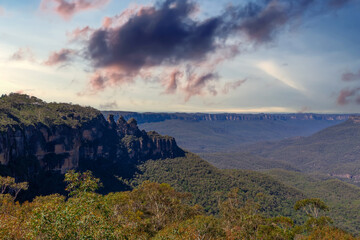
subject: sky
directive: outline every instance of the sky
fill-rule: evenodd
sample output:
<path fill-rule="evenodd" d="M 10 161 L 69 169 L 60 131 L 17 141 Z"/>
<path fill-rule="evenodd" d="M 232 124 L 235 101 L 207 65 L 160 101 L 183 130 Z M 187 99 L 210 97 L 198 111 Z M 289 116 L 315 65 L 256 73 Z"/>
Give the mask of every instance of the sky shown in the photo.
<path fill-rule="evenodd" d="M 22 93 L 38 97 L 48 102 L 57 101 L 90 106 L 103 110 L 116 110 L 146 112 L 218 112 L 253 113 L 268 112 L 360 113 L 360 0 L 150 0 L 0 0 L 0 94 Z"/>

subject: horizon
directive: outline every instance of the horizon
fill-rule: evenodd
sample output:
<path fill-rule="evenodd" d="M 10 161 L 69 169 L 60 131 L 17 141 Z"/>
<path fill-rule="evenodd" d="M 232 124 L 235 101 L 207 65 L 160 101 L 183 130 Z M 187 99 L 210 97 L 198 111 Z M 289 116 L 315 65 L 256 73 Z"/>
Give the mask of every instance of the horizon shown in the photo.
<path fill-rule="evenodd" d="M 87 1 L 71 0 L 32 0 L 25 2 L 0 0 L 0 56 L 1 94 L 24 93 L 38 97 L 48 102 L 67 102 L 94 107 L 103 111 L 162 112 L 205 113 L 272 114 L 287 113 L 358 114 L 360 104 L 360 35 L 357 24 L 360 20 L 360 0 L 337 0 L 304 2 L 279 0 L 246 0 L 239 4 L 234 0 L 209 1 L 203 0 L 128 0 L 124 1 L 102 0 Z"/>
<path fill-rule="evenodd" d="M 60 103 L 65 104 L 78 105 L 82 107 L 91 107 L 101 112 L 116 112 L 133 113 L 148 114 L 146 113 L 153 114 L 178 114 L 176 113 L 183 114 L 238 114 L 259 115 L 263 114 L 265 115 L 269 114 L 270 115 L 285 115 L 290 114 L 288 115 L 294 114 L 305 115 L 309 114 L 324 115 L 360 115 L 360 113 L 350 113 L 326 112 L 320 113 L 322 112 L 249 112 L 214 112 L 189 112 L 173 111 L 169 111 L 165 112 L 161 111 L 157 112 L 158 111 L 135 111 L 121 110 L 101 109 L 88 105 L 84 105 L 76 103 L 71 102 L 53 101 L 45 101 L 46 104 L 47 103 Z M 39 98 L 36 96 L 26 94 L 22 93 L 12 93 L 14 92 L 6 94 L 6 93 L 1 95 L 0 98 L 3 96 L 8 96 L 12 94 L 16 94 L 23 95 L 30 97 L 34 97 L 42 101 L 44 101 L 45 100 Z"/>

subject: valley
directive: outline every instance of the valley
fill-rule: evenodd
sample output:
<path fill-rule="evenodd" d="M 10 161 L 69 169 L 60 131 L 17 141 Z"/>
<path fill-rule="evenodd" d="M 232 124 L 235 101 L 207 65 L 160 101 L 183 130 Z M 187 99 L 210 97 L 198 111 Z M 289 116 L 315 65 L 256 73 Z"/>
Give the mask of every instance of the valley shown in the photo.
<path fill-rule="evenodd" d="M 301 114 L 297 120 L 295 115 L 260 116 L 254 115 L 241 120 L 237 116 L 216 116 L 222 120 L 201 116 L 202 120 L 187 120 L 175 119 L 144 122 L 144 118 L 138 120 L 127 115 L 109 114 L 105 116 L 98 110 L 77 105 L 58 103 L 47 103 L 37 98 L 19 94 L 11 94 L 0 97 L 1 120 L 0 141 L 0 175 L 12 178 L 17 182 L 25 182 L 29 185 L 16 198 L 25 204 L 35 204 L 39 196 L 48 196 L 61 201 L 57 194 L 70 197 L 71 201 L 79 201 L 67 193 L 69 186 L 66 187 L 66 174 L 76 171 L 82 172 L 91 183 L 91 173 L 101 182 L 101 188 L 89 185 L 99 193 L 97 199 L 110 197 L 114 193 L 134 191 L 133 195 L 146 184 L 170 184 L 175 191 L 190 194 L 187 203 L 196 208 L 202 209 L 203 214 L 217 218 L 224 214 L 223 204 L 227 203 L 236 190 L 239 211 L 245 211 L 247 203 L 254 202 L 258 208 L 256 215 L 263 226 L 267 226 L 264 219 L 276 219 L 281 216 L 294 222 L 295 226 L 302 226 L 306 223 L 308 216 L 295 210 L 292 206 L 304 199 L 322 198 L 331 210 L 328 216 L 334 220 L 333 225 L 354 234 L 359 234 L 360 219 L 356 211 L 360 206 L 358 200 L 360 193 L 359 187 L 335 179 L 324 172 L 334 167 L 343 168 L 342 161 L 336 161 L 337 157 L 346 154 L 349 158 L 347 164 L 356 164 L 356 140 L 358 124 L 357 118 L 344 115 L 307 115 Z M 306 171 L 309 162 L 298 160 L 301 156 L 295 153 L 297 145 L 303 148 L 305 153 L 315 155 L 320 167 L 324 157 L 335 156 L 329 159 L 333 163 L 327 168 L 313 168 L 318 172 Z M 341 142 L 348 144 L 348 148 L 340 146 L 343 151 L 336 154 L 330 152 L 321 159 L 317 146 L 325 146 L 319 149 L 336 151 L 335 146 Z M 179 137 L 179 141 L 170 135 L 173 133 Z M 4 196 L 11 196 L 11 190 Z M 155 234 L 158 230 L 152 230 L 151 234 Z M 187 146 L 180 145 L 187 141 Z M 291 156 L 298 156 L 294 161 Z M 231 152 L 235 148 L 237 152 Z"/>

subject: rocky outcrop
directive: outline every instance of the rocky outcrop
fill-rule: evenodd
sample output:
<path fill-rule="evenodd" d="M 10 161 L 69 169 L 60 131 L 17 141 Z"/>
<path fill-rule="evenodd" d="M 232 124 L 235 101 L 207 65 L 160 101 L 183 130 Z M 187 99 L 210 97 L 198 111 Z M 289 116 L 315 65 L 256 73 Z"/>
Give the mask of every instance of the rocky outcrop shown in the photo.
<path fill-rule="evenodd" d="M 77 169 L 82 166 L 88 165 L 92 162 L 96 162 L 101 165 L 102 158 L 107 163 L 112 162 L 113 164 L 124 163 L 130 164 L 152 159 L 182 156 L 183 152 L 177 145 L 174 138 L 160 135 L 153 132 L 149 133 L 138 129 L 136 119 L 131 119 L 127 122 L 121 117 L 116 123 L 112 115 L 109 116 L 107 122 L 102 115 L 97 117 L 77 128 L 65 125 L 54 125 L 50 127 L 42 124 L 26 126 L 8 126 L 7 130 L 0 132 L 0 161 L 3 166 L 12 166 L 21 159 L 37 159 L 37 167 L 45 171 L 56 171 L 63 173 L 70 169 Z M 30 165 L 26 171 L 30 171 Z"/>

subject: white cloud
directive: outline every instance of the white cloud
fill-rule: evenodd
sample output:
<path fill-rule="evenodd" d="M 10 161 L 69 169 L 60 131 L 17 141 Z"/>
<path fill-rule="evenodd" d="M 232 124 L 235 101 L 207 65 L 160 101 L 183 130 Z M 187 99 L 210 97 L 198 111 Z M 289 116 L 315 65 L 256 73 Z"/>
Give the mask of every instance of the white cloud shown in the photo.
<path fill-rule="evenodd" d="M 291 79 L 292 78 L 275 63 L 271 61 L 258 62 L 257 67 L 260 69 L 270 76 L 273 77 L 289 87 L 299 91 L 303 93 L 306 92 L 305 88 L 298 83 Z"/>

